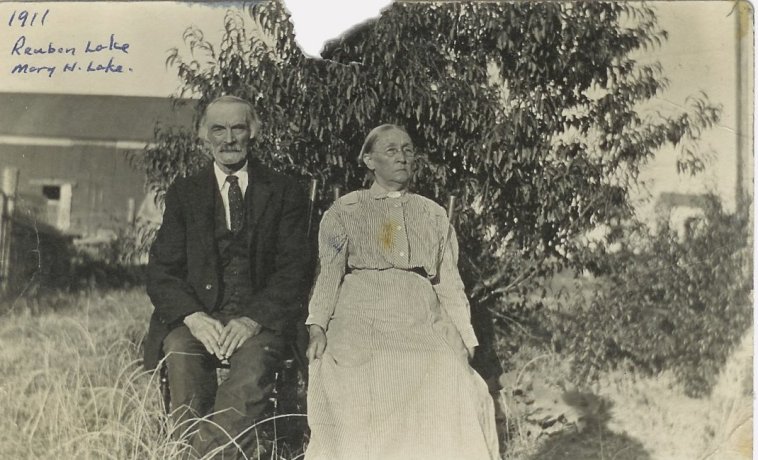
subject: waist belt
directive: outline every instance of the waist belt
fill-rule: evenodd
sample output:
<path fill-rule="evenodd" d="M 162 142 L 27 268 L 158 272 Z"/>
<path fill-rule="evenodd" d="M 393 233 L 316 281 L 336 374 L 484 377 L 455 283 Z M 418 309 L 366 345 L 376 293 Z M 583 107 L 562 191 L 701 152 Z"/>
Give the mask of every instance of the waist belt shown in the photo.
<path fill-rule="evenodd" d="M 429 279 L 428 273 L 426 271 L 424 267 L 413 267 L 406 269 L 396 269 L 398 270 L 415 273 L 427 279 Z M 358 272 L 368 270 L 366 269 L 357 269 L 349 267 L 346 270 L 345 275 L 350 274 Z"/>

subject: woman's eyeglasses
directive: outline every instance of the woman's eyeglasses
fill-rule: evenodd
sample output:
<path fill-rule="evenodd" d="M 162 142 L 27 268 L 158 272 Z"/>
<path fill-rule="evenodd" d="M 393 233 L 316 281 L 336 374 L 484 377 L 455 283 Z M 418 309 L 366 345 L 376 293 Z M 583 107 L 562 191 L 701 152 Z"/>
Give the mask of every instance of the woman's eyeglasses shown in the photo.
<path fill-rule="evenodd" d="M 410 159 L 414 159 L 416 155 L 415 150 L 411 147 L 404 147 L 402 149 L 394 148 L 390 148 L 386 149 L 383 153 L 387 156 L 391 158 L 395 158 L 402 153 L 405 158 Z"/>

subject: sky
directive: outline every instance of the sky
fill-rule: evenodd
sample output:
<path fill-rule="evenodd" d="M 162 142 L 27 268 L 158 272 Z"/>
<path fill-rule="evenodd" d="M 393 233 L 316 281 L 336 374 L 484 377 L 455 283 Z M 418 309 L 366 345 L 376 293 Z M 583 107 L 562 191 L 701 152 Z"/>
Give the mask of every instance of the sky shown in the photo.
<path fill-rule="evenodd" d="M 175 69 L 164 65 L 171 48 L 178 47 L 182 56 L 189 57 L 189 50 L 181 36 L 188 26 L 199 27 L 212 43 L 219 43 L 223 30 L 223 22 L 229 3 L 212 5 L 171 2 L 85 2 L 23 3 L 1 2 L 0 7 L 0 48 L 6 57 L 0 61 L 0 91 L 130 95 L 163 97 L 177 93 L 180 85 Z M 675 165 L 671 148 L 660 153 L 644 171 L 643 179 L 655 192 L 666 188 L 687 193 L 700 190 L 705 186 L 728 196 L 733 187 L 729 184 L 736 167 L 733 153 L 737 144 L 736 32 L 737 28 L 732 1 L 679 1 L 675 2 L 649 2 L 658 12 L 659 24 L 669 32 L 669 40 L 659 49 L 640 56 L 640 61 L 660 59 L 670 80 L 670 88 L 656 102 L 663 109 L 675 109 L 685 104 L 687 95 L 705 91 L 713 102 L 723 104 L 721 123 L 702 137 L 701 146 L 716 153 L 708 173 L 693 180 L 675 176 Z M 350 0 L 285 0 L 293 14 L 293 20 L 302 46 L 308 55 L 315 55 L 325 40 L 341 34 L 364 15 L 373 16 L 387 0 L 357 2 Z"/>
<path fill-rule="evenodd" d="M 738 61 L 736 53 L 738 25 L 732 2 L 700 1 L 683 1 L 679 2 L 650 2 L 657 10 L 660 25 L 669 32 L 669 40 L 659 49 L 640 58 L 661 61 L 664 72 L 670 79 L 670 87 L 656 99 L 656 107 L 676 109 L 686 104 L 687 96 L 705 92 L 711 101 L 722 105 L 721 120 L 716 126 L 703 134 L 699 147 L 713 153 L 710 164 L 704 173 L 694 177 L 676 174 L 675 151 L 670 147 L 664 148 L 643 171 L 642 179 L 653 194 L 665 191 L 684 193 L 701 193 L 705 191 L 713 191 L 723 197 L 727 208 L 734 210 L 734 179 L 737 166 L 736 153 L 738 145 L 737 123 L 738 97 L 752 103 L 752 95 L 738 95 L 737 81 Z M 652 212 L 650 203 L 644 207 L 648 213 Z M 641 193 L 640 199 L 647 194 Z"/>

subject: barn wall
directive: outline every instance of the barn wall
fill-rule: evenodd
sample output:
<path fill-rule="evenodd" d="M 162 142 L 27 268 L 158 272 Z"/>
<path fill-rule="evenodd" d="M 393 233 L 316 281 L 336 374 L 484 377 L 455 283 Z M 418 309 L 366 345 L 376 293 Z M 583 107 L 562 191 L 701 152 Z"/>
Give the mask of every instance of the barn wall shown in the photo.
<path fill-rule="evenodd" d="M 9 166 L 18 168 L 20 172 L 18 185 L 19 209 L 34 212 L 39 220 L 55 225 L 48 209 L 48 200 L 43 194 L 44 182 L 72 183 L 70 226 L 65 232 L 74 235 L 89 236 L 106 229 L 114 229 L 126 222 L 130 198 L 137 206 L 143 200 L 145 179 L 143 174 L 132 168 L 127 160 L 127 151 L 104 147 L 82 146 L 67 147 L 0 145 L 0 168 Z"/>

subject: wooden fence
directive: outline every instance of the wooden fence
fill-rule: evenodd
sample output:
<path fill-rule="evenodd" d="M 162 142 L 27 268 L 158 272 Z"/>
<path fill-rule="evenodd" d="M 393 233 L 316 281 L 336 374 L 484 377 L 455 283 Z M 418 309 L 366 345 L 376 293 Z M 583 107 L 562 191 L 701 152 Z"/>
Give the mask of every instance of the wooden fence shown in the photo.
<path fill-rule="evenodd" d="M 6 167 L 2 172 L 0 184 L 0 299 L 21 294 L 33 294 L 41 290 L 71 286 L 73 251 L 72 237 L 64 234 L 54 227 L 38 219 L 36 214 L 25 209 L 17 193 L 19 169 Z"/>
<path fill-rule="evenodd" d="M 10 287 L 12 241 L 14 216 L 16 202 L 17 188 L 19 172 L 18 168 L 4 168 L 2 175 L 2 183 L 0 183 L 0 290 L 0 294 L 4 294 L 8 292 Z"/>

